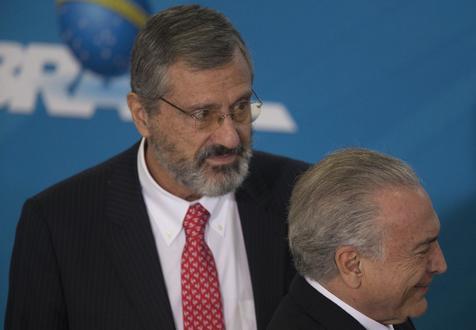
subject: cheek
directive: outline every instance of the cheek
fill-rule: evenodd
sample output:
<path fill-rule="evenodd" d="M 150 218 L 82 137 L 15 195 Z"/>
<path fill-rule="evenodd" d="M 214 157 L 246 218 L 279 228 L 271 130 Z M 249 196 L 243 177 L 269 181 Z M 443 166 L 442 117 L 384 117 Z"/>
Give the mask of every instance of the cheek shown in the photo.
<path fill-rule="evenodd" d="M 427 258 L 416 258 L 413 262 L 409 263 L 406 269 L 402 271 L 402 274 L 406 274 L 402 278 L 406 278 L 406 282 L 408 286 L 412 286 L 413 287 L 417 285 L 421 284 L 425 282 L 425 280 L 428 281 L 427 276 Z"/>
<path fill-rule="evenodd" d="M 427 302 L 425 297 L 427 289 L 419 287 L 422 283 L 426 283 L 428 282 L 425 276 L 426 272 L 424 267 L 419 266 L 407 271 L 407 276 L 402 276 L 400 286 L 402 294 L 401 299 L 401 309 L 403 316 L 409 316 L 411 317 L 418 316 L 425 312 L 427 307 Z"/>
<path fill-rule="evenodd" d="M 389 264 L 391 263 L 385 265 L 374 273 L 373 282 L 373 292 L 377 298 L 379 297 L 394 308 L 403 306 L 407 300 L 411 300 L 411 298 L 415 293 L 415 285 L 421 281 L 422 273 L 407 264 Z"/>
<path fill-rule="evenodd" d="M 406 283 L 408 287 L 412 287 L 418 284 L 425 277 L 427 266 L 428 260 L 426 256 L 418 255 L 412 255 L 400 259 L 398 263 L 396 263 L 395 268 L 395 272 L 402 283 Z"/>
<path fill-rule="evenodd" d="M 246 146 L 250 145 L 252 138 L 252 130 L 251 125 L 247 125 L 249 126 L 238 127 L 237 130 L 237 132 L 241 142 L 244 146 Z"/>
<path fill-rule="evenodd" d="M 175 145 L 177 151 L 188 158 L 193 159 L 206 144 L 209 134 L 204 133 L 197 131 L 193 127 L 176 126 L 172 125 L 168 126 L 166 124 L 164 128 L 163 126 L 162 134 L 165 134 L 169 142 Z"/>

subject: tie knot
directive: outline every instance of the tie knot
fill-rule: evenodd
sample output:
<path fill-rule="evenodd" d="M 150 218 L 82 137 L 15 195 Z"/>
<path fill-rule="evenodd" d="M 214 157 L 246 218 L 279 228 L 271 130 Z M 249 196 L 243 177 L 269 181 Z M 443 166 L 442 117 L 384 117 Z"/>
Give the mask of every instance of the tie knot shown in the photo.
<path fill-rule="evenodd" d="M 185 216 L 183 223 L 184 231 L 185 229 L 186 238 L 197 237 L 204 237 L 205 227 L 209 219 L 210 214 L 199 202 L 190 206 Z"/>

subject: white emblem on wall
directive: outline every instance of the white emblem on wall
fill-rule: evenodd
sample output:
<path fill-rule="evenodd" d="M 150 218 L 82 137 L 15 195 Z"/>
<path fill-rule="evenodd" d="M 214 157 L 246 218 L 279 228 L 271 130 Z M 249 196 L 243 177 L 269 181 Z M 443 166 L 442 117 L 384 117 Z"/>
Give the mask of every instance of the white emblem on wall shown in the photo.
<path fill-rule="evenodd" d="M 13 42 L 0 42 L 0 107 L 14 114 L 31 114 L 35 111 L 39 96 L 41 96 L 47 112 L 50 116 L 59 117 L 66 117 L 87 119 L 93 117 L 97 108 L 116 109 L 121 120 L 130 120 L 130 115 L 126 102 L 126 96 L 130 89 L 128 75 L 108 80 L 87 71 L 83 71 L 64 45 L 56 44 L 32 43 L 26 46 Z M 255 130 L 286 133 L 292 133 L 297 131 L 297 126 L 284 104 L 265 101 L 262 114 L 254 124 Z"/>

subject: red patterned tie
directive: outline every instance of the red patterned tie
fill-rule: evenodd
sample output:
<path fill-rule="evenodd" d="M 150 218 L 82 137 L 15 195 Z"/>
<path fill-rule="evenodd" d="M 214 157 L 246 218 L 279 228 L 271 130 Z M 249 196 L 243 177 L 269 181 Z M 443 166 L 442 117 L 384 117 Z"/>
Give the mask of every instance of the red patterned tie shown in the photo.
<path fill-rule="evenodd" d="M 186 241 L 182 255 L 181 266 L 182 301 L 183 313 L 184 330 L 203 330 L 208 329 L 212 330 L 225 329 L 223 318 L 222 305 L 217 271 L 213 255 L 205 241 L 204 236 L 205 228 L 210 216 L 209 212 L 200 204 L 197 203 L 189 207 L 183 223 L 186 237 Z"/>

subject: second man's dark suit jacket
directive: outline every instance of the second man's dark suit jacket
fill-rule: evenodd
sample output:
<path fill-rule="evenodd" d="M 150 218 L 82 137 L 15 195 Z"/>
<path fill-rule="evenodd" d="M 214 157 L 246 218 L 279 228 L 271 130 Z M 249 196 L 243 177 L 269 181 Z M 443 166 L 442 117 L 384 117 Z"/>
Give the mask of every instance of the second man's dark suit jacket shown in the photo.
<path fill-rule="evenodd" d="M 6 330 L 30 329 L 41 330 L 67 329 L 72 330 L 134 330 L 166 330 L 175 328 L 158 255 L 142 195 L 137 172 L 137 145 L 104 163 L 64 181 L 31 198 L 25 203 L 17 230 L 10 271 L 10 285 L 5 326 Z M 250 174 L 236 193 L 252 284 L 258 327 L 263 330 L 287 289 L 294 274 L 286 241 L 286 220 L 288 202 L 295 179 L 308 166 L 304 163 L 255 151 L 250 166 Z"/>
<path fill-rule="evenodd" d="M 366 330 L 359 322 L 333 302 L 314 289 L 303 277 L 297 274 L 293 280 L 288 294 L 283 300 L 277 309 L 267 329 L 270 330 Z M 394 325 L 394 330 L 415 330 L 415 328 L 410 320 L 400 325 Z"/>

